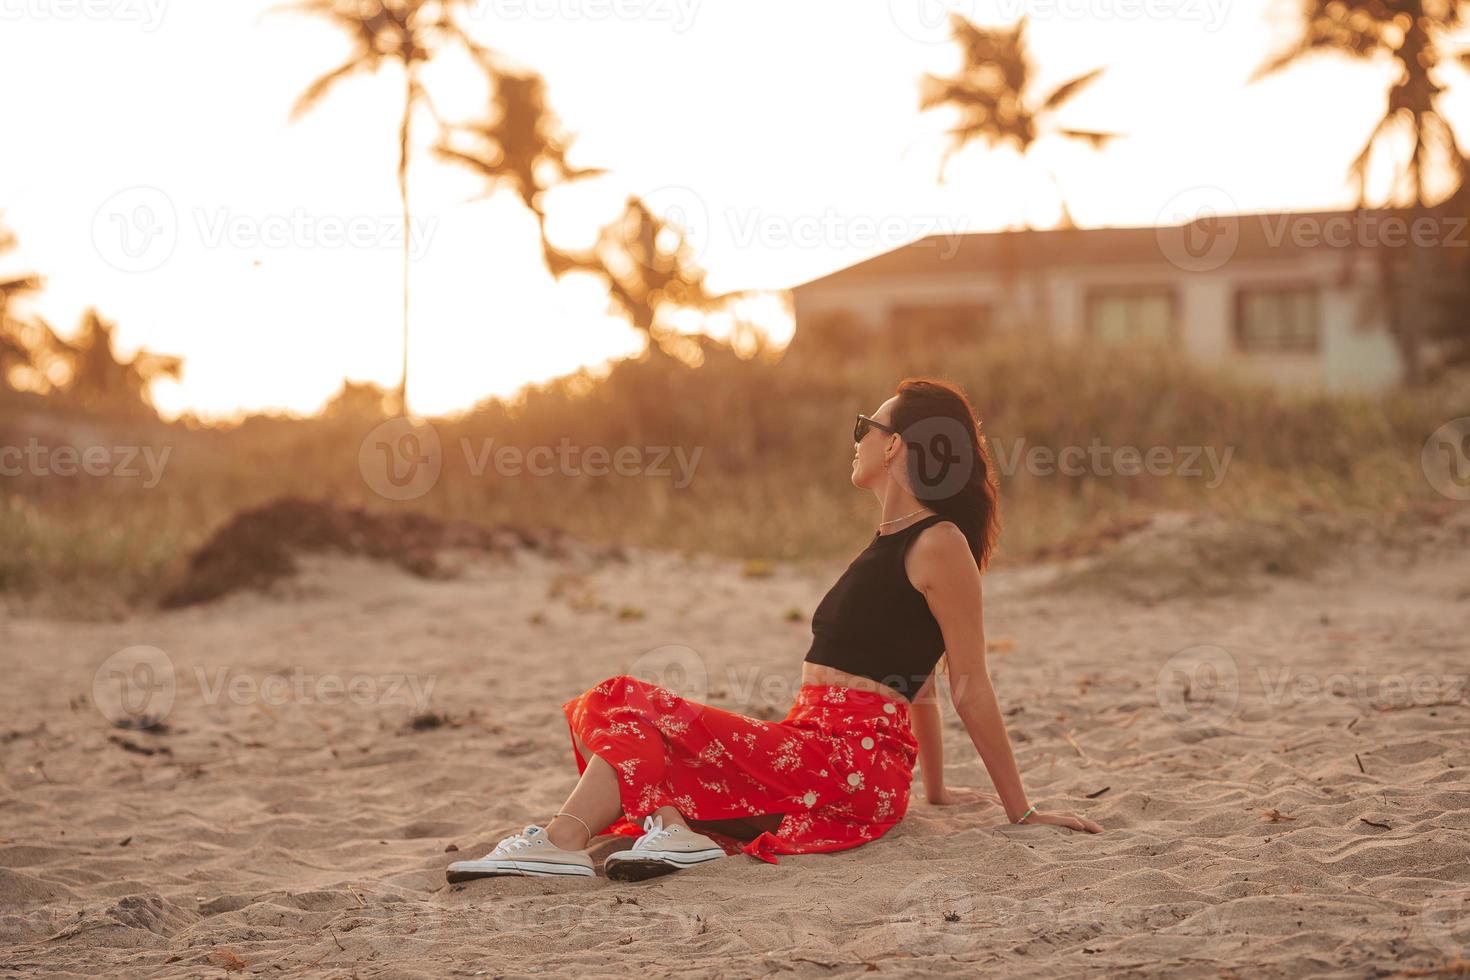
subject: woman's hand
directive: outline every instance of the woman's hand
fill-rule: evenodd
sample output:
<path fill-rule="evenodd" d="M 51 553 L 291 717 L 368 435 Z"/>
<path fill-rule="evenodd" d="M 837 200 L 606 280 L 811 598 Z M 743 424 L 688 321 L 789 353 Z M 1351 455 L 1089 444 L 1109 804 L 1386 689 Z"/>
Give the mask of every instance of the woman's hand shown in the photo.
<path fill-rule="evenodd" d="M 931 805 L 942 806 L 948 806 L 980 802 L 987 802 L 1000 805 L 1000 800 L 994 795 L 983 793 L 967 787 L 944 788 L 940 791 L 938 798 L 931 797 L 927 799 Z"/>
<path fill-rule="evenodd" d="M 1073 830 L 1091 833 L 1098 833 L 1102 831 L 1102 827 L 1097 823 L 1072 813 L 1035 811 L 1024 819 L 1024 825 L 1039 824 L 1046 824 L 1058 826 Z"/>

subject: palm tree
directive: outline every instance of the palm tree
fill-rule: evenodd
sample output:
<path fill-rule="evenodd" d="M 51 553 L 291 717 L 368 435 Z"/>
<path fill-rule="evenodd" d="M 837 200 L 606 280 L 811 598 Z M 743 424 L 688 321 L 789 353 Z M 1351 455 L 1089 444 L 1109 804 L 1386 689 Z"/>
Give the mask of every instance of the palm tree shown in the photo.
<path fill-rule="evenodd" d="M 0 389 L 10 387 L 12 373 L 18 368 L 36 368 L 35 346 L 38 332 L 37 325 L 13 316 L 12 305 L 15 299 L 38 290 L 41 284 L 40 277 L 31 272 L 0 278 Z M 0 254 L 12 250 L 17 244 L 15 235 L 5 225 L 0 225 Z"/>
<path fill-rule="evenodd" d="M 641 199 L 630 195 L 620 218 L 603 227 L 590 250 L 565 251 L 546 244 L 549 268 L 559 277 L 573 271 L 592 275 L 601 280 L 609 293 L 611 310 L 622 316 L 645 337 L 650 355 L 699 358 L 700 343 L 675 330 L 668 317 L 678 312 L 706 314 L 725 310 L 751 293 L 747 290 L 716 293 L 707 288 L 705 271 L 697 265 L 683 229 L 655 215 Z"/>
<path fill-rule="evenodd" d="M 293 121 L 307 113 L 341 81 L 357 74 L 374 73 L 386 63 L 396 63 L 404 74 L 404 100 L 399 123 L 399 152 L 397 179 L 403 219 L 403 364 L 398 396 L 400 412 L 408 413 L 409 280 L 410 254 L 409 228 L 410 216 L 407 180 L 410 158 L 412 117 L 420 106 L 435 111 L 421 80 L 421 69 L 436 54 L 448 45 L 458 45 L 483 64 L 491 53 L 472 39 L 457 22 L 458 11 L 473 0 L 300 0 L 281 9 L 318 16 L 343 29 L 352 40 L 352 51 L 342 64 L 318 77 L 303 92 L 292 109 Z"/>
<path fill-rule="evenodd" d="M 440 159 L 464 165 L 485 180 L 487 198 L 503 186 L 509 186 L 536 217 L 548 268 L 555 264 L 555 252 L 547 240 L 544 194 L 557 184 L 605 174 L 601 168 L 573 168 L 565 158 L 572 139 L 563 135 L 548 105 L 546 83 L 538 73 L 520 72 L 500 67 L 492 57 L 484 65 L 490 80 L 491 98 L 488 119 L 448 128 L 434 148 Z"/>
<path fill-rule="evenodd" d="M 1367 208 L 1367 174 L 1374 152 L 1397 136 L 1407 134 L 1413 143 L 1407 164 L 1397 169 L 1387 195 L 1390 208 L 1406 197 L 1414 219 L 1427 213 L 1426 173 L 1438 162 L 1445 162 L 1458 181 L 1446 201 L 1463 201 L 1465 195 L 1456 193 L 1470 177 L 1470 164 L 1438 102 L 1445 89 L 1436 78 L 1446 63 L 1456 59 L 1446 51 L 1452 36 L 1470 21 L 1470 0 L 1303 0 L 1300 35 L 1290 46 L 1261 65 L 1251 77 L 1251 82 L 1283 70 L 1314 53 L 1325 52 L 1371 62 L 1390 62 L 1400 69 L 1388 92 L 1385 111 L 1347 172 L 1357 183 L 1357 208 Z M 1421 329 L 1429 314 L 1421 304 L 1430 299 L 1418 285 L 1429 285 L 1431 257 L 1423 247 L 1411 246 L 1413 269 L 1407 289 L 1396 288 L 1395 258 L 1389 248 L 1379 248 L 1381 301 L 1387 307 L 1390 329 L 1403 357 L 1407 382 L 1416 383 L 1424 376 Z M 1460 52 L 1458 61 L 1470 68 L 1470 52 Z"/>
<path fill-rule="evenodd" d="M 1008 28 L 981 28 L 955 12 L 949 17 L 953 38 L 962 48 L 962 65 L 952 77 L 924 74 L 920 84 L 920 111 L 945 108 L 957 111 L 959 121 L 950 131 L 951 141 L 941 159 L 938 180 L 943 185 L 949 158 L 977 139 L 991 148 L 1011 147 L 1024 159 L 1041 140 L 1049 138 L 1082 140 L 1094 149 L 1102 149 L 1119 134 L 1067 127 L 1057 121 L 1059 109 L 1099 78 L 1105 69 L 1098 68 L 1063 83 L 1045 95 L 1034 93 L 1036 69 L 1027 49 L 1025 16 Z M 1005 234 L 1000 237 L 1000 274 L 1008 293 L 1014 293 L 1018 264 L 1015 235 Z M 1059 228 L 1076 227 L 1056 172 L 1047 170 L 1057 188 L 1061 211 Z M 1030 228 L 1023 213 L 1022 230 Z"/>
<path fill-rule="evenodd" d="M 1010 145 L 1024 158 L 1039 141 L 1050 136 L 1082 140 L 1096 150 L 1104 147 L 1119 134 L 1071 128 L 1057 123 L 1056 116 L 1061 107 L 1097 79 L 1105 69 L 1095 69 L 1061 84 L 1044 97 L 1033 92 L 1036 69 L 1027 51 L 1024 16 L 1010 28 L 981 28 L 955 12 L 950 17 L 953 39 L 962 47 L 963 63 L 954 76 L 923 75 L 920 88 L 920 111 L 944 107 L 956 110 L 960 120 L 950 132 L 951 142 L 940 161 L 939 182 L 944 184 L 946 167 L 951 156 L 977 139 L 994 148 Z M 1063 195 L 1061 202 L 1063 227 L 1075 225 Z"/>
<path fill-rule="evenodd" d="M 102 319 L 93 308 L 84 313 L 77 339 L 69 344 L 71 351 L 71 376 L 65 388 L 66 396 L 74 402 L 88 408 L 126 415 L 148 415 L 153 411 L 149 388 L 154 381 L 164 377 L 178 379 L 182 372 L 182 360 L 177 357 L 156 354 L 142 350 L 126 361 L 116 354 L 113 343 L 115 325 Z"/>

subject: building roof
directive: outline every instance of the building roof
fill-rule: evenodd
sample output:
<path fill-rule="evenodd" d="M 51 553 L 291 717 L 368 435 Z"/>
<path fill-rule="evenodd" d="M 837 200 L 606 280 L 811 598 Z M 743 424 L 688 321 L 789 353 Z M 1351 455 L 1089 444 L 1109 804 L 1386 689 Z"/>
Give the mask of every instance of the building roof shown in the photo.
<path fill-rule="evenodd" d="M 1321 249 L 1336 253 L 1355 245 L 1374 247 L 1397 228 L 1401 240 L 1407 233 L 1410 209 L 1355 209 L 1335 211 L 1295 212 L 1266 212 L 1205 217 L 1176 225 L 1055 229 L 1033 229 L 929 236 L 791 288 L 796 291 L 811 286 L 848 285 L 895 277 L 940 273 L 993 273 L 1008 261 L 1018 270 L 1068 265 L 1170 262 L 1169 248 L 1182 246 L 1186 229 L 1193 227 L 1201 242 L 1215 241 L 1219 235 L 1237 235 L 1230 253 L 1231 259 L 1287 258 Z M 1398 218 L 1398 226 L 1384 225 L 1387 218 Z"/>

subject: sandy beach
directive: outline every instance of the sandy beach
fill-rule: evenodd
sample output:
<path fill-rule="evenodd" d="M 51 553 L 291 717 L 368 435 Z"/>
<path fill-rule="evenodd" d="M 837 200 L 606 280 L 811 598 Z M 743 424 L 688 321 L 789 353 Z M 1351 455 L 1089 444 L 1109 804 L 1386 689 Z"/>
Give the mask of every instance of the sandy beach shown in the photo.
<path fill-rule="evenodd" d="M 732 710 L 779 718 L 794 692 L 813 607 L 841 565 L 753 576 L 738 563 L 635 551 L 623 561 L 525 554 L 464 562 L 453 580 L 425 580 L 370 560 L 315 557 L 271 595 L 237 594 L 207 605 L 99 624 L 12 617 L 0 623 L 10 709 L 0 740 L 5 785 L 0 824 L 0 975 L 115 977 L 757 976 L 1282 976 L 1449 975 L 1470 955 L 1470 585 L 1463 514 L 1408 551 L 1351 550 L 1308 581 L 1264 575 L 1244 594 L 1143 605 L 1054 585 L 1058 565 L 999 570 L 985 579 L 990 662 L 1031 796 L 1045 808 L 1075 810 L 1104 824 L 1102 836 L 1009 825 L 995 806 L 930 807 L 917 792 L 905 820 L 886 838 L 847 853 L 785 857 L 774 867 L 743 856 L 645 883 L 493 879 L 446 886 L 443 867 L 554 811 L 576 779 L 561 701 L 611 674 L 635 673 Z M 987 775 L 947 707 L 947 781 L 989 790 Z"/>

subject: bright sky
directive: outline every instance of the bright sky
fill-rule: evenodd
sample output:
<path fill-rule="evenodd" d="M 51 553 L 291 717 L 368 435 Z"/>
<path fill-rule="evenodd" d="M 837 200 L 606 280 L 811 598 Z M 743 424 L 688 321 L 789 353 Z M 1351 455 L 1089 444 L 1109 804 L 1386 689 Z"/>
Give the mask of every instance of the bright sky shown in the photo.
<path fill-rule="evenodd" d="M 780 290 L 932 233 L 992 230 L 1023 218 L 1046 225 L 1057 218 L 1053 167 L 1081 226 L 1186 221 L 1179 205 L 1205 194 L 1245 211 L 1347 207 L 1353 198 L 1343 173 L 1383 110 L 1388 68 L 1320 60 L 1249 87 L 1245 78 L 1292 32 L 1294 0 L 1005 0 L 1001 4 L 817 0 L 480 0 L 470 20 L 479 39 L 547 77 L 553 106 L 575 140 L 573 163 L 610 169 L 610 176 L 549 203 L 564 221 L 606 219 L 628 191 L 685 214 L 713 287 Z M 119 324 L 120 346 L 183 355 L 185 379 L 154 389 L 165 414 L 318 409 L 346 377 L 395 385 L 401 353 L 399 222 L 394 169 L 402 83 L 395 69 L 350 79 L 297 124 L 287 118 L 298 91 L 345 56 L 348 44 L 331 27 L 248 0 L 0 0 L 0 90 L 7 92 L 0 211 L 21 242 L 0 272 L 33 268 L 47 279 L 34 308 L 68 332 L 88 305 Z M 598 292 L 556 285 L 542 267 L 534 223 L 509 191 L 485 202 L 472 176 L 421 154 L 411 177 L 414 237 L 411 392 L 417 412 L 443 413 L 637 348 L 634 332 L 606 316 Z M 959 57 L 943 19 L 950 7 L 997 25 L 1028 11 L 1041 91 L 1099 65 L 1107 74 L 1068 107 L 1067 124 L 1128 134 L 1102 154 L 1075 145 L 1039 146 L 1029 167 L 978 146 L 951 160 L 945 186 L 936 183 L 945 118 L 917 111 L 920 73 L 952 71 Z M 455 118 L 479 113 L 485 95 L 451 64 L 428 79 L 441 109 Z M 1470 82 L 1456 69 L 1449 115 L 1470 143 Z M 433 140 L 431 119 L 417 120 L 420 151 Z"/>

